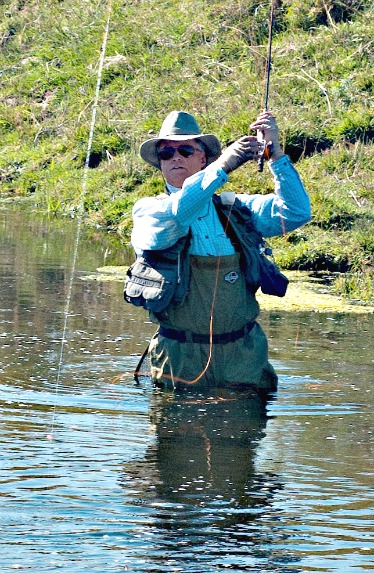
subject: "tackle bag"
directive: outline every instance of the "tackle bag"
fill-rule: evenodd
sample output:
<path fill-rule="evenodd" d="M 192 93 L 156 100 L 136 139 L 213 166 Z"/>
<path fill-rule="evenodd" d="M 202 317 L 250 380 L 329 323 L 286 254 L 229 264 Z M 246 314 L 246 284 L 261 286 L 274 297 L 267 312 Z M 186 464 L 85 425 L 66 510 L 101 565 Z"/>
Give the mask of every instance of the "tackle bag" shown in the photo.
<path fill-rule="evenodd" d="M 261 291 L 265 294 L 281 297 L 285 296 L 289 282 L 289 279 L 282 273 L 280 271 L 276 264 L 267 258 L 266 254 L 271 254 L 271 249 L 266 248 L 264 254 L 260 254 L 260 285 Z"/>
<path fill-rule="evenodd" d="M 184 300 L 188 290 L 189 278 L 189 259 L 187 255 L 191 235 L 190 230 L 187 235 L 178 240 L 172 247 L 162 250 L 145 250 L 128 269 L 125 282 L 124 295 L 125 301 L 137 306 L 141 306 L 147 310 L 156 313 L 161 312 L 172 302 L 179 304 Z"/>

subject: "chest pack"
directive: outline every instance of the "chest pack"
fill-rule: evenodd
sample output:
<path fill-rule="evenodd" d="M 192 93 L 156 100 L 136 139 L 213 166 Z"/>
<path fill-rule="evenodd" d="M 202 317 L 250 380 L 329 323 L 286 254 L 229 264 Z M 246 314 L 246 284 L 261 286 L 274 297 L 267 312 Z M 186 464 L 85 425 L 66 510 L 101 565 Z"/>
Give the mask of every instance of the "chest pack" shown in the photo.
<path fill-rule="evenodd" d="M 129 267 L 125 281 L 124 300 L 136 306 L 141 306 L 151 312 L 162 312 L 172 301 L 178 305 L 187 297 L 190 273 L 188 251 L 191 239 L 191 231 L 187 235 L 181 238 L 170 248 L 163 250 L 147 250 Z"/>
<path fill-rule="evenodd" d="M 179 304 L 185 300 L 188 292 L 190 273 L 188 250 L 191 242 L 191 230 L 188 234 L 177 241 L 172 247 L 162 250 L 145 250 L 129 268 L 125 282 L 124 295 L 125 301 L 155 313 L 159 313 L 166 309 L 170 303 Z M 241 255 L 241 266 L 248 287 L 254 292 L 259 288 L 266 294 L 283 297 L 287 291 L 288 280 L 286 276 L 281 273 L 275 263 L 267 258 L 268 251 L 263 238 L 254 226 L 251 212 L 242 206 L 237 198 L 232 206 L 223 204 L 219 195 L 213 195 L 213 202 L 221 222 L 234 247 Z"/>

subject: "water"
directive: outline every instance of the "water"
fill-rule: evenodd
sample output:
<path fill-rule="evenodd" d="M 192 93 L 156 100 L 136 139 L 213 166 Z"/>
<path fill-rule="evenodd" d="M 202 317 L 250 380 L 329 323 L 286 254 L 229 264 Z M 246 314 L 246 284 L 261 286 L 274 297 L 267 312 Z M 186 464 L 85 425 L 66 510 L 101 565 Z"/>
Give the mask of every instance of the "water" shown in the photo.
<path fill-rule="evenodd" d="M 0 428 L 1 450 L 0 489 L 0 571 L 23 570 L 37 571 L 162 572 L 210 573 L 223 571 L 282 572 L 360 572 L 373 570 L 373 370 L 373 315 L 263 312 L 261 320 L 270 341 L 272 359 L 280 376 L 279 393 L 264 416 L 252 401 L 232 401 L 216 395 L 175 397 L 154 393 L 147 383 L 135 386 L 130 375 L 154 329 L 143 311 L 122 303 L 122 283 L 93 280 L 97 267 L 127 261 L 129 252 L 117 253 L 99 236 L 80 241 L 76 274 L 74 278 L 60 381 L 56 382 L 75 235 L 74 221 L 48 222 L 24 211 L 8 209 L 0 211 Z"/>

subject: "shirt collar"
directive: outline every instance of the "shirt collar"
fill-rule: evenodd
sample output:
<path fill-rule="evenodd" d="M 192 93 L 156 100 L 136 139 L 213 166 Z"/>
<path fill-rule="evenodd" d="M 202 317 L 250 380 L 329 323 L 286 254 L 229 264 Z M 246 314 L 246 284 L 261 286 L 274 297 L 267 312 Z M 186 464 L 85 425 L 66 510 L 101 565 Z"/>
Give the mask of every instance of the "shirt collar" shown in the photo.
<path fill-rule="evenodd" d="M 175 187 L 168 183 L 166 183 L 166 187 L 168 194 L 174 193 L 178 191 L 180 191 L 181 188 Z"/>

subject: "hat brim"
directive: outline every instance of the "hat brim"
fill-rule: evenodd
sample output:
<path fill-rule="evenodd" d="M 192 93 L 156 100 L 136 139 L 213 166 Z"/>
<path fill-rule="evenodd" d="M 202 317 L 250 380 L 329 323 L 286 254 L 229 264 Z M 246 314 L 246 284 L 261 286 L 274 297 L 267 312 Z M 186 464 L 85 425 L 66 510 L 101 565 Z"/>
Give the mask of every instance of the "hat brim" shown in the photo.
<path fill-rule="evenodd" d="M 203 142 L 206 148 L 207 158 L 207 166 L 220 156 L 221 152 L 221 145 L 217 137 L 212 134 L 197 134 L 195 135 L 175 135 L 153 138 L 145 141 L 141 146 L 139 152 L 142 159 L 157 169 L 161 169 L 160 163 L 158 158 L 157 149 L 161 141 L 180 141 L 193 140 L 197 139 Z"/>

